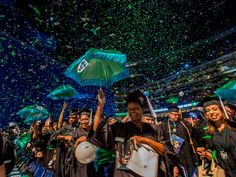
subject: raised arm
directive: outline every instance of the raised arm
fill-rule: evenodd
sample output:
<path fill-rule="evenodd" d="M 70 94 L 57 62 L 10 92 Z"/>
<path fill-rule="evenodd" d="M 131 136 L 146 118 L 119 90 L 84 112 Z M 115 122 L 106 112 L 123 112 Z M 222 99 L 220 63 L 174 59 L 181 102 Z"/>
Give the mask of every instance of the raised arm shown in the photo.
<path fill-rule="evenodd" d="M 63 123 L 63 121 L 64 113 L 68 105 L 65 101 L 64 103 L 59 117 L 58 124 L 58 129 L 61 128 L 61 127 Z"/>
<path fill-rule="evenodd" d="M 94 119 L 93 127 L 93 131 L 97 131 L 96 130 L 100 122 L 102 114 L 103 109 L 105 102 L 105 95 L 102 89 L 100 89 L 99 91 L 98 89 L 98 94 L 97 98 L 98 100 L 98 104 Z"/>

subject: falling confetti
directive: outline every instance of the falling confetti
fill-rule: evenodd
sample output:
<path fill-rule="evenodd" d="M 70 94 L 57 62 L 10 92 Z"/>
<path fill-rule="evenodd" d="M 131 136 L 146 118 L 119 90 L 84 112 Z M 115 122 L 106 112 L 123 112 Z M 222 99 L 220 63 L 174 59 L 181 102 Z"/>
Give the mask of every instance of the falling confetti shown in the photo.
<path fill-rule="evenodd" d="M 50 90 L 64 83 L 72 85 L 79 89 L 76 83 L 63 76 L 63 71 L 77 58 L 81 56 L 90 48 L 121 51 L 127 55 L 130 72 L 134 77 L 114 85 L 113 90 L 118 96 L 116 101 L 120 103 L 116 105 L 116 112 L 125 111 L 124 94 L 134 88 L 147 87 L 151 84 L 152 88 L 144 88 L 150 90 L 150 95 L 156 106 L 165 105 L 167 100 L 172 97 L 178 97 L 177 103 L 198 101 L 212 90 L 225 82 L 223 79 L 217 83 L 211 82 L 212 77 L 208 75 L 204 77 L 210 84 L 195 85 L 199 74 L 194 74 L 192 78 L 179 74 L 182 72 L 226 54 L 235 51 L 235 16 L 230 15 L 234 12 L 232 3 L 228 1 L 181 1 L 175 0 L 170 2 L 164 1 L 146 1 L 142 0 L 136 1 L 127 0 L 113 1 L 105 1 L 97 0 L 93 2 L 73 0 L 75 1 L 53 1 L 49 4 L 45 1 L 12 1 L 10 6 L 6 1 L 1 2 L 4 6 L 1 11 L 0 18 L 0 58 L 1 88 L 0 97 L 4 104 L 0 104 L 2 112 L 1 116 L 11 119 L 17 119 L 14 115 L 22 106 L 39 102 L 59 107 L 61 103 L 55 103 L 45 99 Z M 168 76 L 174 76 L 163 81 L 159 80 Z M 201 87 L 201 95 L 191 94 L 198 92 Z M 183 97 L 178 96 L 180 91 L 184 93 Z M 110 90 L 108 94 L 114 99 Z M 95 92 L 90 88 L 87 92 Z M 166 86 L 169 82 L 172 87 Z M 221 18 L 218 14 L 223 14 Z"/>

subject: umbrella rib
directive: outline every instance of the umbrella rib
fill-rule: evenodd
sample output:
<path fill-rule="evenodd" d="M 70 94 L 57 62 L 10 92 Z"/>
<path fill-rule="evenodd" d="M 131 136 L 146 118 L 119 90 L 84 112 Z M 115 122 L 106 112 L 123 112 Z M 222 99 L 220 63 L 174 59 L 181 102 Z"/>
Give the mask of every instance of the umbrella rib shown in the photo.
<path fill-rule="evenodd" d="M 104 74 L 105 75 L 106 83 L 108 83 L 107 76 L 107 74 L 105 70 L 103 65 L 101 64 Z"/>
<path fill-rule="evenodd" d="M 88 70 L 89 64 L 88 65 L 84 70 L 84 72 L 82 72 L 82 75 L 80 79 L 81 81 L 81 85 L 83 85 L 82 82 L 84 76 L 87 70 Z"/>

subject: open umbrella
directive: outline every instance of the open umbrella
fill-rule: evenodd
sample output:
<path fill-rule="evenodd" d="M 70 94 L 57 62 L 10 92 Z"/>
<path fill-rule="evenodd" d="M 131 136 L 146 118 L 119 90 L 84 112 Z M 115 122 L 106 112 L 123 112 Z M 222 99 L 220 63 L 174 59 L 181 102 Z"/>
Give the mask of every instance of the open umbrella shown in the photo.
<path fill-rule="evenodd" d="M 47 97 L 48 97 L 54 100 L 61 100 L 61 99 L 65 100 L 76 97 L 78 94 L 78 93 L 72 86 L 68 85 L 64 85 L 60 86 L 54 89 Z"/>
<path fill-rule="evenodd" d="M 225 99 L 230 102 L 236 102 L 236 80 L 232 80 L 230 81 L 221 87 L 216 90 L 215 93 L 215 94 L 221 98 Z"/>
<path fill-rule="evenodd" d="M 27 143 L 31 141 L 31 133 L 24 133 L 26 134 L 21 134 L 21 135 L 17 141 L 16 147 L 17 146 L 19 146 L 23 149 L 26 147 Z"/>
<path fill-rule="evenodd" d="M 84 54 L 86 55 L 84 55 L 77 60 L 71 64 L 65 73 L 66 76 L 71 78 L 78 82 L 79 84 L 83 86 L 90 85 L 102 86 L 107 87 L 111 86 L 112 84 L 116 82 L 129 77 L 129 73 L 125 65 L 126 61 L 127 61 L 126 56 L 126 55 L 116 51 L 101 50 L 95 49 L 91 49 Z"/>
<path fill-rule="evenodd" d="M 29 105 L 31 106 L 27 106 L 22 109 L 15 114 L 22 116 L 20 117 L 25 118 L 29 117 L 28 118 L 30 117 L 36 119 L 34 120 L 38 119 L 42 119 L 47 118 L 48 114 L 49 114 L 47 110 L 43 107 L 38 105 Z"/>

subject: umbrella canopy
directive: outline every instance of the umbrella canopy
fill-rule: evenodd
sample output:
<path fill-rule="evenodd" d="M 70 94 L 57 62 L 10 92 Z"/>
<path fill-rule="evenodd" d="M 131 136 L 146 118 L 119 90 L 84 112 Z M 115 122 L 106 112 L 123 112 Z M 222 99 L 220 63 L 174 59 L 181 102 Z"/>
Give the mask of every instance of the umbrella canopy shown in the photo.
<path fill-rule="evenodd" d="M 47 110 L 43 107 L 38 105 L 29 105 L 31 106 L 27 106 L 22 109 L 15 114 L 22 116 L 20 117 L 24 118 L 28 118 L 26 117 L 31 118 L 29 117 L 36 119 L 42 119 L 47 118 L 48 114 L 49 114 Z"/>
<path fill-rule="evenodd" d="M 63 85 L 61 86 L 60 86 L 54 89 L 47 97 L 48 97 L 54 100 L 62 100 L 60 99 L 66 100 L 71 98 L 75 98 L 78 94 L 78 93 L 72 86 L 68 85 Z"/>
<path fill-rule="evenodd" d="M 24 124 L 29 125 L 36 120 L 34 117 L 29 117 L 31 116 L 27 117 L 26 117 L 24 121 Z"/>
<path fill-rule="evenodd" d="M 71 78 L 78 82 L 79 84 L 83 86 L 90 85 L 102 86 L 107 87 L 111 86 L 112 84 L 118 81 L 129 77 L 129 73 L 125 65 L 126 61 L 127 61 L 126 56 L 126 55 L 116 51 L 112 51 L 93 49 L 88 50 L 85 54 L 77 60 L 71 64 L 65 73 L 66 76 Z"/>
<path fill-rule="evenodd" d="M 215 93 L 215 94 L 221 98 L 226 99 L 228 101 L 232 102 L 236 102 L 236 80 L 231 80 L 233 81 L 230 81 L 221 87 L 216 90 Z"/>
<path fill-rule="evenodd" d="M 95 99 L 96 98 L 96 94 L 78 94 L 74 97 L 79 100 L 83 100 L 93 98 Z"/>

